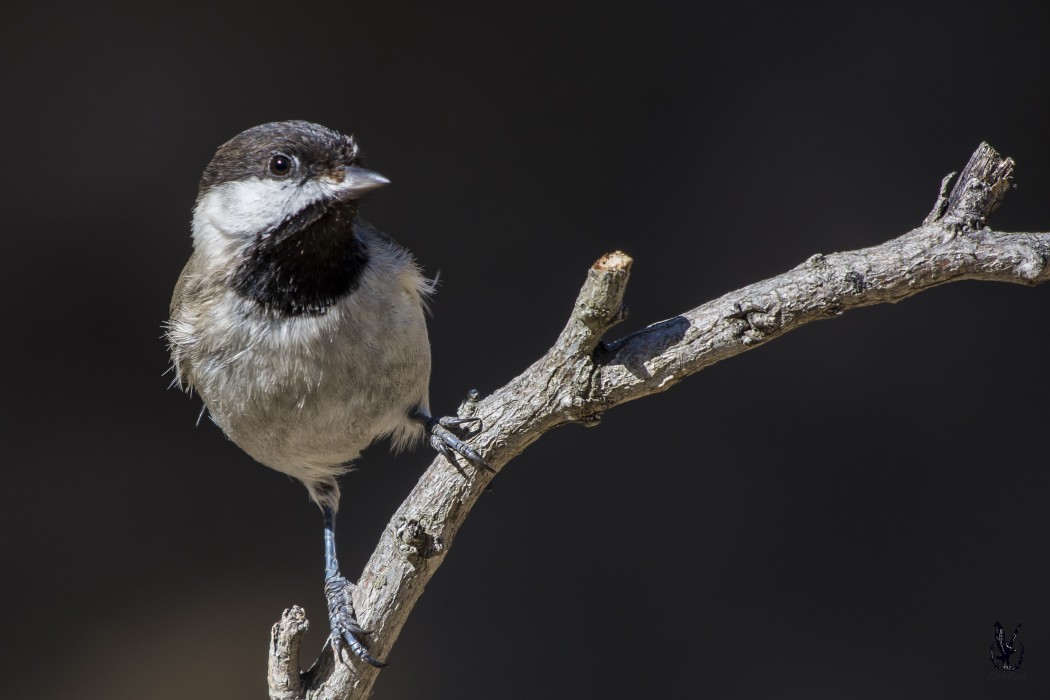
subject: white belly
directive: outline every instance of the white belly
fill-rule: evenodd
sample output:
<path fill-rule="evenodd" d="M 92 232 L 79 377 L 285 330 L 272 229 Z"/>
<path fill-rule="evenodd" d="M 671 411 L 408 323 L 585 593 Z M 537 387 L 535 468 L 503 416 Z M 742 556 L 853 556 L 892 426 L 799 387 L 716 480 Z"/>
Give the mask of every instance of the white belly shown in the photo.
<path fill-rule="evenodd" d="M 363 275 L 361 286 L 322 315 L 278 318 L 267 315 L 230 291 L 210 309 L 211 320 L 198 326 L 205 329 L 192 353 L 192 383 L 204 400 L 213 419 L 236 444 L 261 463 L 307 482 L 329 481 L 375 439 L 390 435 L 398 447 L 422 434 L 422 426 L 409 417 L 418 407 L 427 410 L 430 354 L 420 293 L 425 284 L 413 265 L 401 270 L 371 270 Z"/>

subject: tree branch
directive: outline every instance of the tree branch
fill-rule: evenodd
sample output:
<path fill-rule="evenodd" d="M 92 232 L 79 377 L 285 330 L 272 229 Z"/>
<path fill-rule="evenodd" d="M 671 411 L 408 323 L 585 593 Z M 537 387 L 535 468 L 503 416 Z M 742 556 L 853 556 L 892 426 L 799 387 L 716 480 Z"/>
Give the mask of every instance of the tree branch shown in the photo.
<path fill-rule="evenodd" d="M 548 430 L 567 423 L 597 424 L 603 411 L 628 401 L 667 390 L 680 380 L 715 363 L 754 348 L 812 321 L 836 316 L 856 307 L 896 302 L 943 283 L 974 279 L 1036 285 L 1049 277 L 1050 233 L 999 233 L 984 227 L 1009 188 L 1014 161 L 999 156 L 988 144 L 980 144 L 950 194 L 946 194 L 952 175 L 945 178 L 933 209 L 919 228 L 878 246 L 850 252 L 813 256 L 792 270 L 725 295 L 678 316 L 651 325 L 611 343 L 602 343 L 604 334 L 627 315 L 622 300 L 633 260 L 621 251 L 604 255 L 590 270 L 568 322 L 551 349 L 518 377 L 482 400 L 474 392 L 459 409 L 460 416 L 481 416 L 485 427 L 472 440 L 497 471 Z M 466 467 L 469 479 L 438 456 L 397 510 L 360 578 L 354 599 L 361 626 L 371 631 L 370 650 L 379 658 L 386 658 L 418 598 L 442 562 L 458 530 L 493 474 Z M 298 675 L 298 645 L 307 624 L 303 612 L 297 607 L 287 611 L 274 628 L 270 654 L 270 697 L 275 700 L 367 698 L 379 672 L 353 658 L 335 664 L 328 648 L 308 672 Z"/>

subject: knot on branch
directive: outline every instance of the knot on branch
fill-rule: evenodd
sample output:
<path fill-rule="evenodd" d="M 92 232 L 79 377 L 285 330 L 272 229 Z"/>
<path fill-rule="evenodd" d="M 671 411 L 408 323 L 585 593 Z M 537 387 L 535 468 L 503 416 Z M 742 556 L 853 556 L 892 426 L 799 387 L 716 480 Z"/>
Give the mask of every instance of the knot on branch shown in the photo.
<path fill-rule="evenodd" d="M 1015 163 L 1011 158 L 1003 158 L 988 143 L 981 143 L 963 170 L 950 194 L 946 198 L 945 193 L 953 175 L 948 176 L 942 180 L 941 191 L 933 210 L 923 223 L 930 224 L 939 222 L 952 235 L 968 230 L 977 230 L 985 226 L 990 216 L 1000 205 L 1011 185 L 1010 181 Z"/>
<path fill-rule="evenodd" d="M 422 523 L 415 519 L 399 518 L 394 532 L 398 543 L 398 550 L 406 559 L 415 564 L 444 552 L 444 545 L 440 538 L 436 538 L 428 532 Z"/>
<path fill-rule="evenodd" d="M 739 321 L 733 331 L 744 345 L 751 345 L 762 341 L 780 329 L 782 325 L 781 304 L 775 300 L 765 304 L 750 300 L 734 303 L 729 311 L 723 315 L 723 319 Z"/>

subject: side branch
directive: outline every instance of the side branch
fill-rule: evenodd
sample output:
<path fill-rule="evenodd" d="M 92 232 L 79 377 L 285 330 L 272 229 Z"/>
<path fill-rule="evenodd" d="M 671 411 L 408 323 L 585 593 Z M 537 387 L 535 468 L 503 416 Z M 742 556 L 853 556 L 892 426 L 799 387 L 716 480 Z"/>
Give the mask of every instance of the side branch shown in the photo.
<path fill-rule="evenodd" d="M 1036 285 L 1050 276 L 1050 233 L 1008 234 L 983 229 L 956 236 L 939 224 L 927 225 L 880 246 L 839 254 L 815 255 L 794 270 L 731 293 L 667 321 L 655 324 L 613 343 L 597 359 L 599 366 L 589 403 L 603 409 L 669 388 L 686 376 L 722 360 L 754 348 L 810 322 L 840 315 L 850 309 L 882 303 L 895 303 L 939 284 L 970 279 Z"/>
<path fill-rule="evenodd" d="M 472 394 L 460 408 L 460 416 L 481 416 L 485 429 L 472 438 L 490 464 L 498 470 L 548 430 L 568 422 L 596 425 L 601 413 L 624 402 L 666 390 L 685 377 L 719 361 L 750 350 L 810 322 L 837 316 L 856 307 L 896 302 L 943 283 L 973 279 L 1037 285 L 1050 277 L 1050 233 L 999 233 L 983 227 L 1008 189 L 1014 161 L 1000 157 L 988 144 L 981 144 L 948 195 L 950 176 L 944 180 L 934 209 L 919 228 L 881 245 L 850 252 L 813 256 L 787 273 L 746 287 L 608 344 L 601 342 L 606 331 L 626 316 L 622 302 L 632 260 L 620 252 L 604 255 L 591 269 L 568 322 L 552 348 L 523 373 L 483 400 Z M 361 625 L 371 632 L 371 653 L 385 659 L 429 579 L 440 566 L 458 530 L 493 475 L 475 470 L 468 479 L 438 456 L 396 512 L 359 580 L 354 602 Z M 310 671 L 294 679 L 296 653 L 306 620 L 292 610 L 275 626 L 271 648 L 270 696 L 276 700 L 363 698 L 369 694 L 379 671 L 352 659 L 336 664 L 327 650 Z"/>
<path fill-rule="evenodd" d="M 308 627 L 308 622 L 302 607 L 294 606 L 284 612 L 280 621 L 273 626 L 269 654 L 268 677 L 271 700 L 296 700 L 302 696 L 302 686 L 299 669 L 299 649 L 302 637 Z"/>

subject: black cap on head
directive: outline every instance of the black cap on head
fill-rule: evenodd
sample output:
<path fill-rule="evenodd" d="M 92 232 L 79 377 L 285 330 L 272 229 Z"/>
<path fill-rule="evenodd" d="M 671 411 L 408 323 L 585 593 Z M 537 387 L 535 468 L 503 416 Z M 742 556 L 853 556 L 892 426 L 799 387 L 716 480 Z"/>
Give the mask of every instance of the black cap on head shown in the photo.
<path fill-rule="evenodd" d="M 242 180 L 253 177 L 266 177 L 271 159 L 278 154 L 296 157 L 304 168 L 304 177 L 353 165 L 357 162 L 358 148 L 352 136 L 347 136 L 317 124 L 299 120 L 267 123 L 245 130 L 219 147 L 215 155 L 204 171 L 200 185 L 200 193 L 222 183 Z"/>

